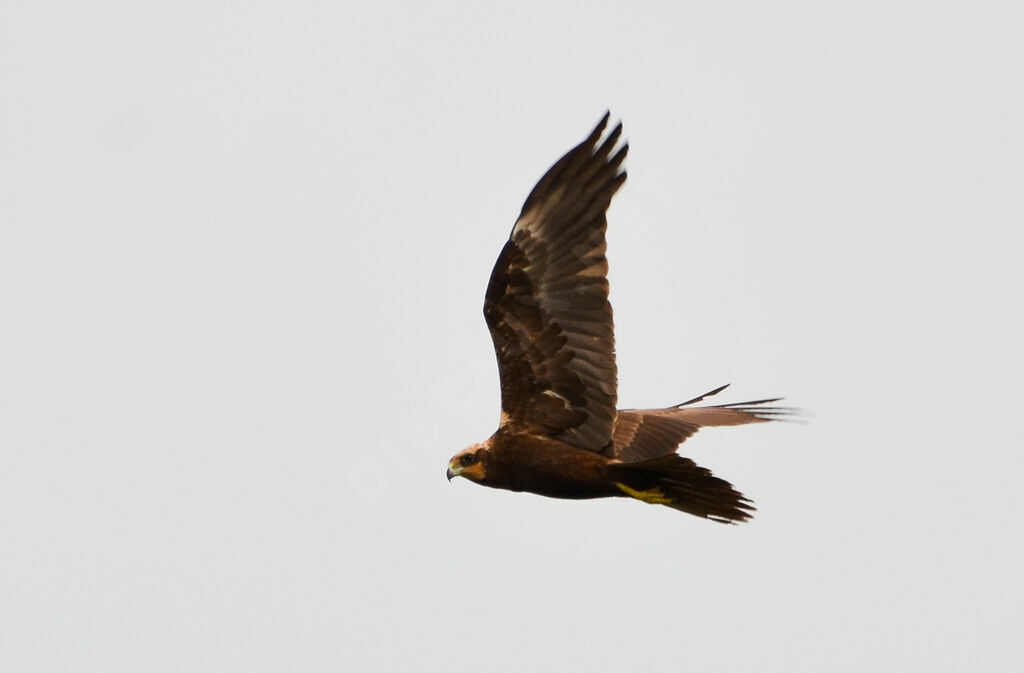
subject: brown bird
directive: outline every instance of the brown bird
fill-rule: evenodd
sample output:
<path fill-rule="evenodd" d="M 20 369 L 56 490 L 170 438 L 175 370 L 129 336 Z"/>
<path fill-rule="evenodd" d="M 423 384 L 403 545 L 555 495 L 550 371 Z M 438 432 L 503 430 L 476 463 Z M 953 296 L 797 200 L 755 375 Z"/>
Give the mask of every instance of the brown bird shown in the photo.
<path fill-rule="evenodd" d="M 738 522 L 751 518 L 752 503 L 725 481 L 674 451 L 701 427 L 740 425 L 777 419 L 793 413 L 791 408 L 768 406 L 780 398 L 711 406 L 691 406 L 723 390 L 726 385 L 676 406 L 650 410 L 617 410 L 617 375 L 606 257 L 606 209 L 627 176 L 622 167 L 629 144 L 616 148 L 622 133 L 621 122 L 601 141 L 609 116 L 607 112 L 589 136 L 552 166 L 532 190 L 493 269 L 486 292 L 483 310 L 498 361 L 502 404 L 499 428 L 490 438 L 453 456 L 446 477 L 460 476 L 486 486 L 568 499 L 627 496 L 721 522 Z"/>

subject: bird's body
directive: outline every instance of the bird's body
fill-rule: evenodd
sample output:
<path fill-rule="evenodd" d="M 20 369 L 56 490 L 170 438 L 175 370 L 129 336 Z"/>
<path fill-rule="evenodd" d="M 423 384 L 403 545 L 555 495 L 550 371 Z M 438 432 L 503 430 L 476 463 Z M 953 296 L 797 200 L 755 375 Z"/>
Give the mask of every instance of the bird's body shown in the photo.
<path fill-rule="evenodd" d="M 601 455 L 549 437 L 526 434 L 517 434 L 500 430 L 484 443 L 488 446 L 485 478 L 479 484 L 515 491 L 525 491 L 556 498 L 583 499 L 621 495 L 608 478 L 608 459 Z"/>
<path fill-rule="evenodd" d="M 559 160 L 534 187 L 493 270 L 485 296 L 484 311 L 498 361 L 502 398 L 501 422 L 497 431 L 486 441 L 472 446 L 450 459 L 448 477 L 461 476 L 485 486 L 571 499 L 626 496 L 724 522 L 742 521 L 750 517 L 752 504 L 726 482 L 674 452 L 679 444 L 701 427 L 735 425 L 772 420 L 788 414 L 788 408 L 766 406 L 776 399 L 701 407 L 692 405 L 723 390 L 724 386 L 680 405 L 654 410 L 618 410 L 612 312 L 608 301 L 607 262 L 605 256 L 606 208 L 627 176 L 621 167 L 629 145 L 616 149 L 622 130 L 620 123 L 601 141 L 608 118 L 607 113 L 589 137 Z"/>

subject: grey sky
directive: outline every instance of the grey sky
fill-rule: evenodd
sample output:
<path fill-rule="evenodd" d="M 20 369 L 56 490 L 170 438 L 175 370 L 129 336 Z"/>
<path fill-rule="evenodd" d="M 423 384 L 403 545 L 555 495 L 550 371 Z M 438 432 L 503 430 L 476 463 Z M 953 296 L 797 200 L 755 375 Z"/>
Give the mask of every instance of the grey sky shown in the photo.
<path fill-rule="evenodd" d="M 1019 10 L 1010 3 L 521 3 L 502 8 L 455 3 L 357 8 L 329 2 L 3 3 L 0 10 L 0 671 L 14 671 L 856 671 L 1020 671 L 1021 591 L 1021 314 L 1024 147 Z M 480 310 L 487 275 L 528 191 L 548 166 L 587 133 L 607 107 L 626 125 L 629 180 L 610 209 L 609 252 L 622 407 L 667 406 L 728 382 L 727 402 L 781 394 L 814 413 L 813 423 L 702 431 L 681 449 L 756 500 L 755 521 L 731 528 L 629 500 L 565 502 L 444 481 L 447 458 L 495 430 L 499 410 L 496 368 Z"/>

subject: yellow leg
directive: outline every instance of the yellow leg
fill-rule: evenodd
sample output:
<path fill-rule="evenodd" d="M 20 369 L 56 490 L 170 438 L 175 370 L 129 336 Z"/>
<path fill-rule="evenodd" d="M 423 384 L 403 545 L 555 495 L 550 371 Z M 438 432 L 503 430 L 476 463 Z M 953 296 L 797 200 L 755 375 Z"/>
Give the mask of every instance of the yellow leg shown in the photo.
<path fill-rule="evenodd" d="M 667 497 L 660 488 L 656 487 L 643 491 L 637 490 L 618 482 L 613 482 L 615 486 L 628 495 L 632 497 L 651 504 L 669 504 L 672 502 L 671 498 Z"/>

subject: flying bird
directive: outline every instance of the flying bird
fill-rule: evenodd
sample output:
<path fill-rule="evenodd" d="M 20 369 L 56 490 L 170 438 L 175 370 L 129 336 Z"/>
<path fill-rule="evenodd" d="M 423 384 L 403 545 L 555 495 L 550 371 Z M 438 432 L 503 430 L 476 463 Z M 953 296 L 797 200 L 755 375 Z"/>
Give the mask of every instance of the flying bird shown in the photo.
<path fill-rule="evenodd" d="M 627 177 L 623 165 L 628 149 L 620 122 L 605 136 L 609 117 L 607 112 L 587 138 L 556 162 L 532 189 L 491 273 L 483 308 L 498 363 L 501 393 L 500 426 L 491 437 L 456 454 L 449 462 L 446 478 L 461 477 L 485 486 L 567 499 L 629 497 L 728 524 L 751 518 L 754 504 L 724 480 L 676 452 L 678 446 L 702 427 L 739 425 L 781 419 L 794 410 L 771 405 L 781 398 L 708 406 L 693 406 L 725 389 L 726 385 L 677 405 L 659 409 L 617 410 L 617 373 L 606 258 L 606 209 Z"/>

